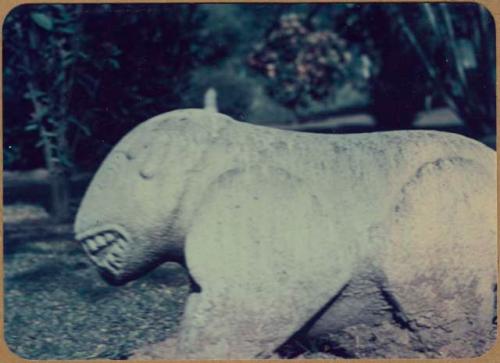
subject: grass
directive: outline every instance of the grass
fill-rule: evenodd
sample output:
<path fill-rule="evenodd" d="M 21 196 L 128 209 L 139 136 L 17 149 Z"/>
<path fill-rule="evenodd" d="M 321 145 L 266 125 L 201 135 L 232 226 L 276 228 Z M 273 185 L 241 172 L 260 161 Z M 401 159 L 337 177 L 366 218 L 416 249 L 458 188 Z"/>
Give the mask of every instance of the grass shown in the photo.
<path fill-rule="evenodd" d="M 7 231 L 5 238 L 4 272 L 5 339 L 11 351 L 26 359 L 126 359 L 136 349 L 144 345 L 164 340 L 177 328 L 187 294 L 189 290 L 187 277 L 182 268 L 174 264 L 166 264 L 144 277 L 121 287 L 110 286 L 102 280 L 78 244 L 66 238 L 57 238 L 57 234 L 51 238 L 40 239 L 37 235 L 29 236 L 25 233 L 19 234 L 23 240 L 10 237 Z M 20 223 L 8 230 L 22 230 L 24 224 Z"/>

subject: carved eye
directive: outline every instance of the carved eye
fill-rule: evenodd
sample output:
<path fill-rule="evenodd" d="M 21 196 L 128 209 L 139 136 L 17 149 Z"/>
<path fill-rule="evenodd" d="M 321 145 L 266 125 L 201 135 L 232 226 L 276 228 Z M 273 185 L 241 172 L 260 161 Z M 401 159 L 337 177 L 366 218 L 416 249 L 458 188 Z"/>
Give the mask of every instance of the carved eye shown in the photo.
<path fill-rule="evenodd" d="M 142 165 L 139 171 L 140 176 L 145 179 L 152 179 L 158 172 L 158 171 L 165 162 L 166 147 L 166 143 L 161 143 L 156 139 L 151 141 L 152 146 L 148 147 L 146 152 L 144 154 L 144 158 L 142 161 Z"/>

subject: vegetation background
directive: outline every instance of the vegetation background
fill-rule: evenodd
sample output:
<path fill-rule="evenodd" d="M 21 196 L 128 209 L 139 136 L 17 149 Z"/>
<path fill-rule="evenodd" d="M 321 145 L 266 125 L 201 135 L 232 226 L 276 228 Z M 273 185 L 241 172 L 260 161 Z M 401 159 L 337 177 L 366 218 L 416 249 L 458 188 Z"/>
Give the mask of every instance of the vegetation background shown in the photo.
<path fill-rule="evenodd" d="M 462 126 L 458 131 L 479 139 L 495 132 L 495 41 L 493 20 L 485 8 L 472 4 L 285 4 L 73 5 L 21 5 L 10 13 L 4 22 L 4 169 L 48 168 L 52 180 L 53 212 L 58 219 L 69 219 L 69 177 L 80 171 L 94 171 L 108 151 L 126 132 L 147 118 L 173 109 L 202 106 L 204 92 L 211 87 L 217 91 L 219 110 L 245 122 L 271 124 L 306 124 L 335 114 L 365 112 L 376 120 L 370 131 L 411 128 L 419 111 L 445 107 L 458 117 Z"/>
<path fill-rule="evenodd" d="M 211 88 L 216 89 L 218 110 L 244 122 L 315 132 L 342 132 L 421 128 L 432 128 L 462 133 L 495 147 L 496 101 L 495 38 L 494 21 L 486 9 L 475 4 L 311 4 L 166 4 L 22 5 L 9 12 L 3 27 L 3 100 L 5 221 L 6 285 L 6 335 L 11 348 L 30 359 L 65 358 L 126 357 L 132 348 L 145 343 L 139 336 L 126 336 L 125 324 L 142 324 L 153 333 L 145 339 L 153 343 L 174 325 L 147 319 L 148 309 L 132 296 L 145 294 L 144 286 L 159 293 L 147 299 L 165 298 L 163 290 L 154 289 L 159 279 L 145 280 L 118 292 L 109 287 L 86 284 L 92 271 L 75 247 L 44 242 L 71 239 L 70 223 L 89 178 L 113 145 L 137 124 L 152 116 L 174 109 L 203 106 L 204 94 Z M 116 294 L 128 302 L 129 309 L 121 312 L 128 322 L 112 320 Z M 28 304 L 38 292 L 57 305 L 40 306 Z M 158 314 L 175 314 L 181 304 L 158 306 Z M 90 327 L 106 320 L 114 329 L 98 333 Z M 42 205 L 49 211 L 19 206 L 22 201 Z M 79 306 L 84 320 L 62 306 Z M 68 290 L 80 276 L 78 294 Z M 100 300 L 100 316 L 90 304 Z M 55 277 L 46 282 L 43 276 Z M 51 291 L 39 287 L 52 286 Z"/>

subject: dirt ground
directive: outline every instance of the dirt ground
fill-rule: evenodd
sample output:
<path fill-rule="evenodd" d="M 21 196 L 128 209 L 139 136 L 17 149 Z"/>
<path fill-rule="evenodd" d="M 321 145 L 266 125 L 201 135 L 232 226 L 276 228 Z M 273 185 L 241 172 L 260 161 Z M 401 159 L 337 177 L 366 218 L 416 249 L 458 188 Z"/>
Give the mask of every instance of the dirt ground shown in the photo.
<path fill-rule="evenodd" d="M 189 290 L 187 277 L 182 269 L 176 264 L 165 264 L 145 277 L 121 287 L 111 287 L 101 279 L 77 242 L 72 240 L 71 225 L 53 225 L 46 218 L 46 214 L 40 207 L 15 205 L 4 207 L 5 226 L 4 257 L 5 339 L 11 351 L 26 359 L 126 359 L 136 349 L 144 345 L 161 341 L 170 335 L 177 327 L 184 303 Z"/>

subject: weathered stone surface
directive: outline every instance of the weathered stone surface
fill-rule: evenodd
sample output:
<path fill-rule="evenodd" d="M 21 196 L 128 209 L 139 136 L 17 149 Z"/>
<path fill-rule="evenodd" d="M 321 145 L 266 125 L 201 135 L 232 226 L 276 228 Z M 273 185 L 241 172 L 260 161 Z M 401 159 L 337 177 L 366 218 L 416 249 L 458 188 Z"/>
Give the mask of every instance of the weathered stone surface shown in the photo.
<path fill-rule="evenodd" d="M 409 131 L 346 135 L 304 134 L 242 124 L 220 114 L 199 110 L 181 110 L 160 115 L 138 126 L 114 148 L 95 176 L 80 207 L 75 224 L 76 235 L 106 280 L 119 285 L 139 276 L 166 260 L 184 263 L 198 288 L 188 299 L 178 338 L 153 349 L 166 358 L 239 358 L 268 357 L 296 332 L 314 337 L 329 336 L 353 356 L 384 356 L 393 352 L 406 357 L 478 356 L 487 350 L 493 339 L 487 339 L 493 328 L 496 275 L 496 153 L 477 142 L 458 135 L 425 131 Z"/>

